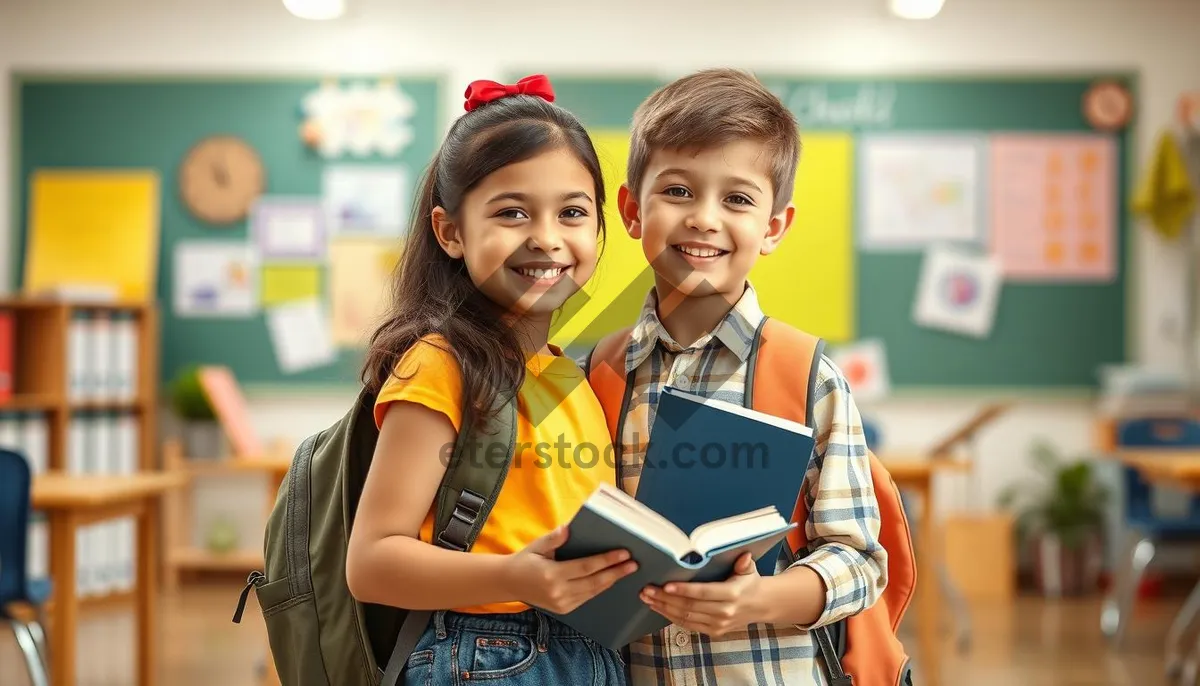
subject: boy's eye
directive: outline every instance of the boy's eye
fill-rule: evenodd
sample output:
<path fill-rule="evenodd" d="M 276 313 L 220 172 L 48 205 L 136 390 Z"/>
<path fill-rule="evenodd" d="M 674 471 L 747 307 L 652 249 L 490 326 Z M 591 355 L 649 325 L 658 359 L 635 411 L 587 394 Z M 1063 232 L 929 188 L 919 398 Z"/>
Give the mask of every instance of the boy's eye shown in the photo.
<path fill-rule="evenodd" d="M 664 193 L 668 195 L 668 196 L 684 198 L 690 196 L 690 192 L 685 188 L 681 186 L 670 186 L 664 190 Z"/>
<path fill-rule="evenodd" d="M 754 203 L 749 197 L 741 194 L 735 194 L 726 199 L 734 204 L 752 206 Z"/>

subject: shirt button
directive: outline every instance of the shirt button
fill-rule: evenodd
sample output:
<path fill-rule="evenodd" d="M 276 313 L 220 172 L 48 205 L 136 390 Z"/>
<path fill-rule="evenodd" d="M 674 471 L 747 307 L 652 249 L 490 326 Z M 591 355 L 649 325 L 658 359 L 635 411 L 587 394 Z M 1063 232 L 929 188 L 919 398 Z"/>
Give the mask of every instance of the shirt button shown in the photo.
<path fill-rule="evenodd" d="M 677 378 L 676 383 L 677 386 L 682 389 L 686 389 L 690 386 L 690 381 L 689 377 L 685 376 L 681 376 Z"/>
<path fill-rule="evenodd" d="M 689 644 L 690 638 L 688 632 L 680 629 L 676 635 L 675 642 L 680 647 L 684 647 Z"/>

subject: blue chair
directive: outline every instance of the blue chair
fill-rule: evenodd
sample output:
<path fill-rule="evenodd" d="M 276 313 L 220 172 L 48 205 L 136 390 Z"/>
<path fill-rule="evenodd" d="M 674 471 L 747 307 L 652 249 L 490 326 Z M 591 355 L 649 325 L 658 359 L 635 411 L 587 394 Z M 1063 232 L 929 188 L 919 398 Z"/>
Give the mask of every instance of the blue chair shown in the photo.
<path fill-rule="evenodd" d="M 29 464 L 22 454 L 0 448 L 0 619 L 6 620 L 14 633 L 25 660 L 33 686 L 48 686 L 48 655 L 44 629 L 44 606 L 50 595 L 51 587 L 49 580 L 29 581 L 27 574 L 27 543 L 30 513 L 30 494 L 32 479 Z M 9 613 L 9 606 L 17 603 L 27 604 L 35 608 L 41 621 L 25 622 Z"/>
<path fill-rule="evenodd" d="M 1101 630 L 1117 646 L 1121 645 L 1131 617 L 1137 589 L 1144 573 L 1156 554 L 1158 546 L 1169 543 L 1200 540 L 1200 496 L 1190 497 L 1187 512 L 1175 517 L 1166 517 L 1154 511 L 1154 487 L 1142 479 L 1138 471 L 1132 467 L 1121 466 L 1123 518 L 1122 523 L 1125 532 L 1124 558 L 1118 559 L 1114 582 L 1105 600 L 1101 616 Z M 1167 418 L 1141 418 L 1118 423 L 1115 442 L 1118 448 L 1139 448 L 1200 450 L 1200 421 L 1185 418 L 1171 417 Z M 1200 609 L 1200 586 L 1196 586 L 1168 634 L 1168 648 L 1173 652 L 1179 637 Z M 1168 655 L 1169 669 L 1177 668 L 1178 655 Z"/>

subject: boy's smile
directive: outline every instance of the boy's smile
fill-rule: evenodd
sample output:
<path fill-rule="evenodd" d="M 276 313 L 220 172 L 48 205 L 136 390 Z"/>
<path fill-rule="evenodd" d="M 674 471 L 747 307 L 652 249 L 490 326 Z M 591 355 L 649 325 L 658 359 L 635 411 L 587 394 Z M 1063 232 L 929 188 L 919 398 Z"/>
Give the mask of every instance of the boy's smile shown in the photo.
<path fill-rule="evenodd" d="M 622 187 L 619 202 L 630 236 L 641 240 L 645 256 L 654 269 L 660 298 L 675 290 L 684 297 L 724 295 L 730 305 L 742 294 L 746 278 L 759 256 L 774 251 L 791 221 L 792 207 L 773 215 L 774 193 L 771 180 L 770 156 L 763 145 L 754 140 L 740 140 L 701 150 L 657 150 L 650 156 L 638 198 Z"/>
<path fill-rule="evenodd" d="M 698 269 L 704 269 L 714 264 L 719 259 L 730 253 L 731 251 L 716 247 L 708 243 L 692 241 L 673 245 L 674 250 L 680 253 L 685 261 Z"/>

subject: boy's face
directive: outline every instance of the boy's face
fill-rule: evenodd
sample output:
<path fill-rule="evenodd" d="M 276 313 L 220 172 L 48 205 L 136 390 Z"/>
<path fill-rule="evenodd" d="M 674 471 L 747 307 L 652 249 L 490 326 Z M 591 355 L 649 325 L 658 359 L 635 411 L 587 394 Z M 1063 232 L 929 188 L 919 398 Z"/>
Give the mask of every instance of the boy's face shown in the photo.
<path fill-rule="evenodd" d="M 759 257 L 775 250 L 789 227 L 795 209 L 790 204 L 778 214 L 771 213 L 774 199 L 770 170 L 771 158 L 765 146 L 754 141 L 739 141 L 698 151 L 656 150 L 650 155 L 639 195 L 635 196 L 623 185 L 618 200 L 623 220 L 631 237 L 641 240 L 645 256 L 653 267 L 660 298 L 673 290 L 686 297 L 725 295 L 731 304 L 741 296 L 747 276 Z"/>

